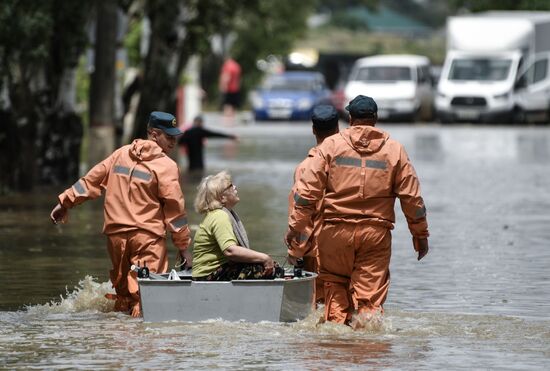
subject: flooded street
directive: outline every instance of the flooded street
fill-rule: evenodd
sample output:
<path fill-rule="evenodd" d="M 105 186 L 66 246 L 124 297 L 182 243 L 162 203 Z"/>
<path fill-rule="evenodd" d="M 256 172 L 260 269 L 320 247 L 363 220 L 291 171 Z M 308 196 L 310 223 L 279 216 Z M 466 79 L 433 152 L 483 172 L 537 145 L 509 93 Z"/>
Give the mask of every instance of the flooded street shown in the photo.
<path fill-rule="evenodd" d="M 335 369 L 515 369 L 530 370 L 547 369 L 550 363 L 550 127 L 385 124 L 378 125 L 404 144 L 418 173 L 428 212 L 431 251 L 421 262 L 417 262 L 408 228 L 397 202 L 397 223 L 393 234 L 392 279 L 382 328 L 353 332 L 348 327 L 328 324 L 318 325 L 319 312 L 300 322 L 291 324 L 231 322 L 213 320 L 201 323 L 177 323 L 149 324 L 111 311 L 112 303 L 103 297 L 111 289 L 108 280 L 109 260 L 101 232 L 103 215 L 101 201 L 89 202 L 71 211 L 69 225 L 53 226 L 48 217 L 58 195 L 68 184 L 31 194 L 0 197 L 0 368 L 127 369 Z M 281 240 L 286 229 L 287 199 L 294 169 L 315 143 L 308 123 L 259 123 L 214 128 L 239 135 L 239 142 L 212 139 L 207 142 L 206 175 L 229 169 L 242 201 L 236 208 L 247 229 L 252 248 L 270 253 L 282 264 L 286 251 Z M 184 174 L 182 183 L 191 225 L 197 225 L 201 219 L 191 208 L 200 177 Z M 171 264 L 176 252 L 170 243 Z M 206 115 L 206 126 L 215 118 Z M 185 157 L 179 161 L 184 171 Z"/>

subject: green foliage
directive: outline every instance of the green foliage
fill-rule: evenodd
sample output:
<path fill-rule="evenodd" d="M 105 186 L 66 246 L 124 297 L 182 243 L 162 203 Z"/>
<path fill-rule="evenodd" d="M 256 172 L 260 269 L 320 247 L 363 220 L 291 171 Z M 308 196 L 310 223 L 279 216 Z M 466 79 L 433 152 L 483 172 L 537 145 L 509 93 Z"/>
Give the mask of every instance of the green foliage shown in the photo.
<path fill-rule="evenodd" d="M 236 1 L 216 0 L 196 0 L 187 5 L 190 7 L 190 13 L 194 13 L 194 17 L 188 21 L 186 25 L 189 36 L 188 38 L 189 42 L 188 48 L 194 51 L 193 54 L 198 54 L 205 55 L 209 53 L 211 48 L 210 39 L 214 34 L 226 35 L 232 31 L 235 17 L 240 8 L 246 6 L 255 1 L 245 0 Z"/>
<path fill-rule="evenodd" d="M 53 20 L 52 34 L 49 43 L 50 49 L 55 53 L 54 58 L 54 63 L 58 69 L 77 66 L 80 56 L 85 49 L 89 42 L 86 28 L 92 8 L 94 4 L 94 0 L 83 0 L 75 1 L 53 0 L 51 9 Z M 63 11 L 58 10 L 63 9 Z"/>
<path fill-rule="evenodd" d="M 40 1 L 26 0 L 3 0 L 0 4 L 0 60 L 2 64 L 0 71 L 0 80 L 7 76 L 11 84 L 22 86 L 26 96 L 18 96 L 20 101 L 28 105 L 33 93 L 29 85 L 32 78 L 38 74 L 43 73 L 47 80 L 46 90 L 51 95 L 47 102 L 55 102 L 60 77 L 66 67 L 73 67 L 77 65 L 78 59 L 88 42 L 85 26 L 94 0 L 83 0 L 76 2 L 67 2 L 60 0 L 44 0 Z"/>
<path fill-rule="evenodd" d="M 14 121 L 3 124 L 10 125 L 11 136 L 18 150 L 16 153 L 9 153 L 10 162 L 13 166 L 4 179 L 0 180 L 0 188 L 7 185 L 14 189 L 31 190 L 37 180 L 39 159 L 47 148 L 47 135 L 52 117 L 59 114 L 59 94 L 63 93 L 60 88 L 65 71 L 69 68 L 75 67 L 88 41 L 86 30 L 87 21 L 96 0 L 65 1 L 61 0 L 1 0 L 0 5 L 0 81 L 6 83 L 10 100 L 10 114 L 25 125 L 17 125 Z"/>
<path fill-rule="evenodd" d="M 42 63 L 49 57 L 52 49 L 59 49 L 64 58 L 57 61 L 63 65 L 71 64 L 75 65 L 87 41 L 86 33 L 84 29 L 91 5 L 93 0 L 73 2 L 68 2 L 60 0 L 44 0 L 40 1 L 26 0 L 3 0 L 0 4 L 0 45 L 2 45 L 2 60 L 10 62 L 20 62 L 25 64 Z"/>
<path fill-rule="evenodd" d="M 47 58 L 49 49 L 48 46 L 50 37 L 53 33 L 53 24 L 54 20 L 51 10 L 53 3 L 52 1 L 39 1 L 25 0 L 21 1 L 15 0 L 3 0 L 0 4 L 0 59 L 6 67 L 11 63 L 17 63 L 21 62 L 25 65 L 42 62 Z"/>
<path fill-rule="evenodd" d="M 296 40 L 305 34 L 307 28 L 306 19 L 313 11 L 316 4 L 316 0 L 304 0 L 300 1 L 286 0 L 273 1 L 267 0 L 248 1 L 248 6 L 241 9 L 236 16 L 234 28 L 237 38 L 232 50 L 232 54 L 241 65 L 245 76 L 243 83 L 244 92 L 257 84 L 262 75 L 256 66 L 256 61 L 269 55 L 286 55 L 292 48 Z"/>
<path fill-rule="evenodd" d="M 139 67 L 141 63 L 140 47 L 142 27 L 142 21 L 139 19 L 134 19 L 130 21 L 127 33 L 124 40 L 124 46 L 127 52 L 129 64 L 129 66 L 134 67 Z"/>
<path fill-rule="evenodd" d="M 87 108 L 83 111 L 87 111 L 88 102 L 89 102 L 90 76 L 87 66 L 87 57 L 83 55 L 80 59 L 78 67 L 76 73 L 76 96 L 77 104 L 81 106 Z M 87 118 L 88 118 L 88 115 L 83 115 Z"/>
<path fill-rule="evenodd" d="M 217 36 L 224 40 L 234 39 L 235 41 L 229 50 L 222 50 L 222 54 L 231 54 L 240 64 L 243 71 L 243 90 L 245 91 L 257 83 L 262 74 L 256 67 L 257 60 L 264 58 L 271 54 L 278 55 L 284 55 L 292 48 L 295 41 L 305 33 L 307 17 L 312 14 L 317 0 L 304 0 L 299 2 L 292 0 L 240 0 L 236 1 L 220 0 L 194 0 L 185 2 L 187 17 L 185 25 L 187 36 L 179 54 L 184 55 L 199 54 L 203 56 L 203 68 L 206 72 L 203 76 L 202 85 L 208 93 L 210 102 L 216 101 L 217 95 L 217 84 L 219 69 L 221 65 L 222 56 L 212 56 L 211 42 L 212 36 Z"/>

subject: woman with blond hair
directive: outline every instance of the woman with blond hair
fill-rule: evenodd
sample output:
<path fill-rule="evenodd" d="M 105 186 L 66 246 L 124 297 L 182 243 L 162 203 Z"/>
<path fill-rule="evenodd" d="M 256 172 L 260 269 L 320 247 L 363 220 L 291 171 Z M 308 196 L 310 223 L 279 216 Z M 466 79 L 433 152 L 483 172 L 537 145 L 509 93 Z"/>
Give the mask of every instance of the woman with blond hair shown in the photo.
<path fill-rule="evenodd" d="M 195 210 L 205 216 L 194 238 L 192 275 L 194 280 L 223 281 L 238 279 L 273 278 L 276 264 L 269 255 L 250 249 L 248 239 L 245 228 L 233 208 L 240 201 L 236 187 L 232 184 L 229 172 L 224 171 L 203 178 L 198 188 L 198 192 L 195 201 Z"/>

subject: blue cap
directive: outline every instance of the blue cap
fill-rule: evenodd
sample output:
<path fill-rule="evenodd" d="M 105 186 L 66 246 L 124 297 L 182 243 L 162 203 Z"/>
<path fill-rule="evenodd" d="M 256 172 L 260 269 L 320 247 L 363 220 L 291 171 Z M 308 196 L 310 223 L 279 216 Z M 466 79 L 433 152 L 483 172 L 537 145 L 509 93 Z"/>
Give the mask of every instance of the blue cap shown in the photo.
<path fill-rule="evenodd" d="M 339 116 L 337 110 L 331 105 L 319 105 L 314 107 L 312 112 L 311 119 L 314 128 L 322 130 L 326 130 L 331 129 L 337 127 L 338 123 Z"/>
<path fill-rule="evenodd" d="M 171 114 L 165 112 L 155 111 L 150 114 L 148 125 L 150 128 L 154 128 L 161 129 L 165 133 L 170 136 L 176 136 L 184 133 L 178 129 L 175 117 Z"/>
<path fill-rule="evenodd" d="M 349 103 L 345 108 L 349 113 L 351 117 L 356 118 L 373 118 L 377 112 L 377 105 L 375 101 L 370 97 L 362 95 L 358 95 L 352 100 Z"/>

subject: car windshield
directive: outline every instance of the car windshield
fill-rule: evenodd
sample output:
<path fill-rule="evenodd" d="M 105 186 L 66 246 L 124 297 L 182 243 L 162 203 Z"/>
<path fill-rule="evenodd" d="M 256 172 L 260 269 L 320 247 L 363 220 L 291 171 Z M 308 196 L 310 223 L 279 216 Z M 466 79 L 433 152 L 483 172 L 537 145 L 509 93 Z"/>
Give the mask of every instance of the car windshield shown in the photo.
<path fill-rule="evenodd" d="M 372 66 L 370 67 L 364 67 L 359 69 L 354 80 L 360 81 L 377 82 L 412 81 L 411 70 L 409 67 L 399 66 Z"/>
<path fill-rule="evenodd" d="M 457 59 L 452 62 L 449 74 L 449 80 L 468 81 L 500 81 L 504 80 L 508 77 L 512 61 L 509 59 L 495 59 L 482 58 L 478 59 Z"/>
<path fill-rule="evenodd" d="M 320 84 L 318 80 L 303 77 L 303 78 L 296 77 L 290 78 L 286 76 L 282 75 L 280 76 L 272 76 L 265 81 L 262 87 L 264 90 L 277 91 L 310 91 L 319 88 Z"/>

